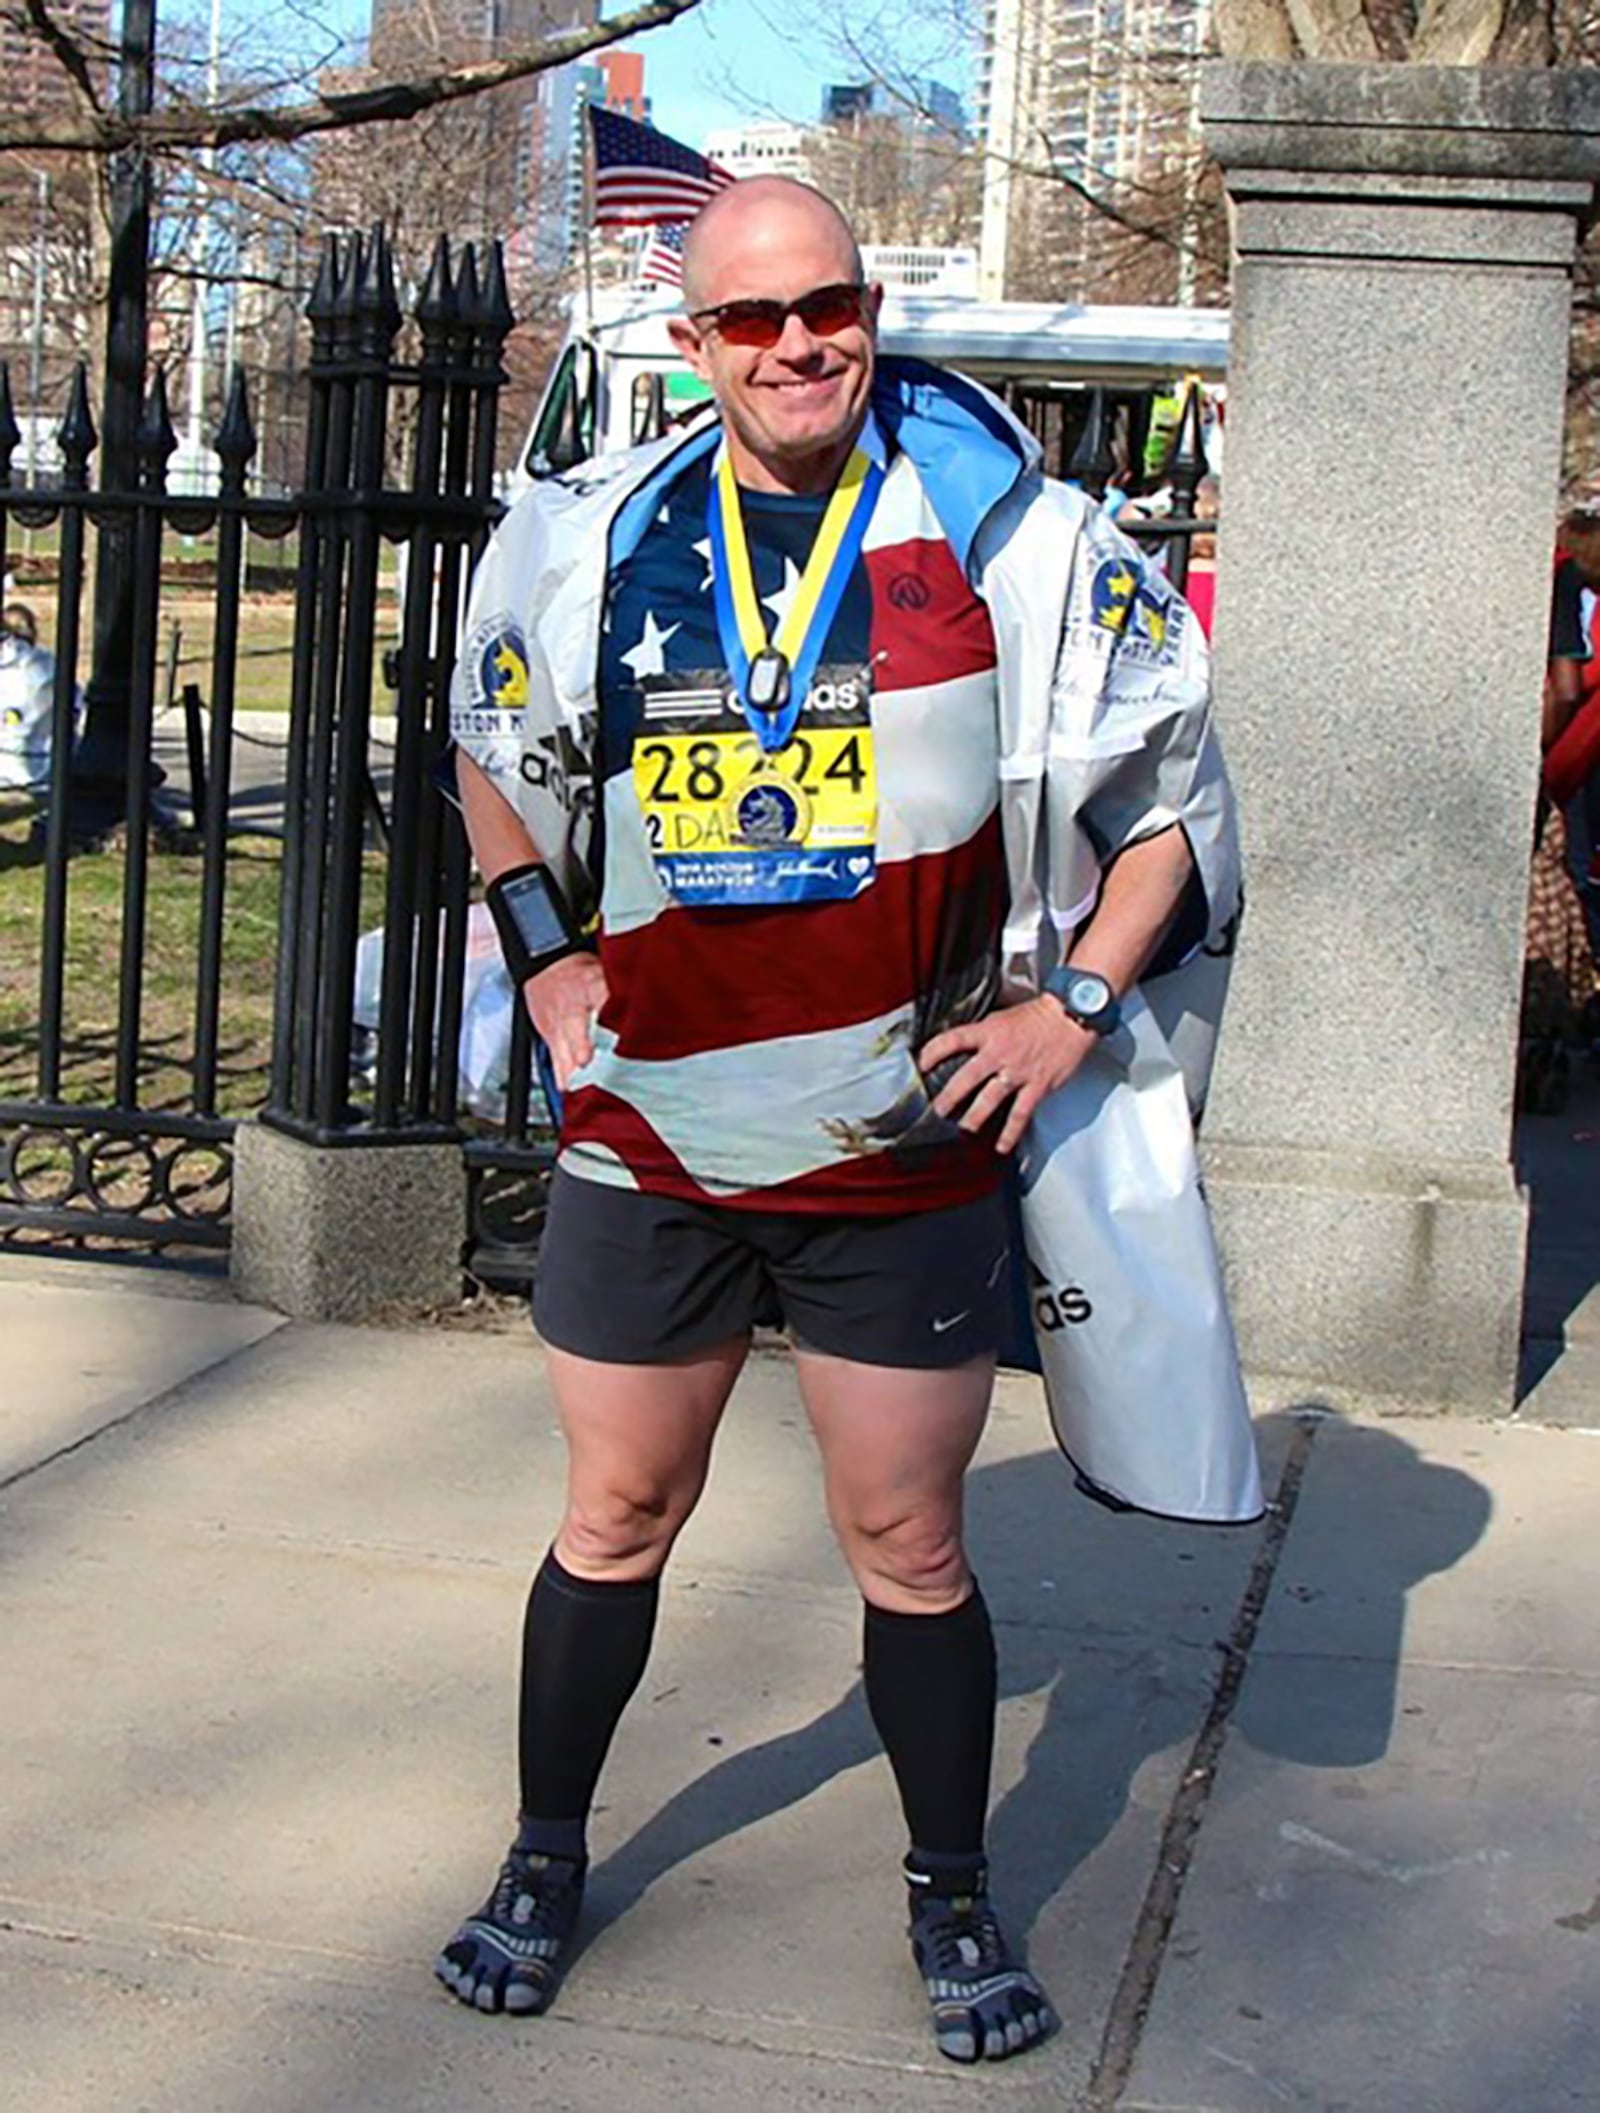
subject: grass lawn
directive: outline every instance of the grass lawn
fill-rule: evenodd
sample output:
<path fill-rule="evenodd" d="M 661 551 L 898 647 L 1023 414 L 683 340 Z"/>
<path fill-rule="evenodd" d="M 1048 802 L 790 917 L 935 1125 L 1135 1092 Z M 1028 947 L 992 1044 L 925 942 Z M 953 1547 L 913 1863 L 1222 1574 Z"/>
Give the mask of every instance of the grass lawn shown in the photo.
<path fill-rule="evenodd" d="M 235 710 L 289 712 L 296 602 L 292 594 L 248 594 L 241 603 L 239 651 L 235 679 Z M 158 703 L 164 702 L 169 639 L 174 624 L 179 630 L 179 656 L 175 703 L 186 683 L 197 683 L 209 705 L 213 695 L 212 656 L 216 604 L 209 590 L 168 586 L 163 590 L 161 647 L 158 665 Z M 387 645 L 399 642 L 391 596 L 380 603 L 369 708 L 376 715 L 393 712 L 394 699 L 382 680 L 382 652 Z"/>
<path fill-rule="evenodd" d="M 239 838 L 229 845 L 223 930 L 218 1093 L 220 1113 L 239 1114 L 259 1106 L 265 1095 L 276 953 L 280 846 L 268 838 Z M 199 856 L 153 852 L 150 860 L 139 1075 L 139 1103 L 149 1109 L 190 1110 L 202 869 Z M 70 1104 L 107 1105 L 113 1100 L 124 859 L 121 849 L 76 858 L 70 863 L 61 1096 Z M 45 868 L 29 842 L 30 809 L 15 802 L 0 811 L 0 1099 L 30 1099 L 37 1093 L 39 975 Z"/>
<path fill-rule="evenodd" d="M 275 543 L 249 538 L 251 562 L 281 567 L 279 588 L 256 586 L 242 596 L 235 699 L 236 710 L 288 711 L 295 621 L 294 542 Z M 166 703 L 167 670 L 175 630 L 179 643 L 174 703 L 185 683 L 197 683 L 209 705 L 213 697 L 212 664 L 216 593 L 213 581 L 184 575 L 181 562 L 211 557 L 214 539 L 187 540 L 169 531 L 164 540 L 164 575 L 160 599 L 156 664 L 157 709 Z M 32 552 L 25 547 L 30 539 L 13 527 L 6 554 L 19 573 L 15 598 L 33 610 L 43 645 L 51 646 L 57 634 L 56 528 L 34 532 Z M 386 547 L 383 554 L 371 705 L 378 714 L 392 709 L 392 698 L 381 680 L 381 657 L 384 646 L 397 642 L 399 626 L 394 590 L 394 553 Z M 93 642 L 92 609 L 95 557 L 91 534 L 78 658 L 79 684 L 89 680 Z"/>
<path fill-rule="evenodd" d="M 229 842 L 224 903 L 216 1111 L 225 1118 L 250 1114 L 265 1101 L 270 1067 L 281 848 L 271 837 L 241 836 Z M 76 1171 L 73 1136 L 40 1128 L 15 1153 L 12 1199 L 47 1205 L 80 1201 L 85 1169 L 103 1208 L 137 1213 L 146 1222 L 186 1214 L 210 1218 L 226 1210 L 229 1174 L 225 1156 L 211 1144 L 143 1138 L 101 1139 L 88 1151 L 79 1132 Z M 149 869 L 137 1089 L 137 1107 L 155 1113 L 193 1113 L 196 992 L 202 863 L 198 855 L 152 850 Z M 70 864 L 60 1100 L 71 1107 L 108 1108 L 114 1101 L 125 853 L 116 849 L 75 857 Z M 39 980 L 44 889 L 44 864 L 30 842 L 31 804 L 0 794 L 0 869 L 0 1099 L 25 1102 L 38 1098 Z M 386 868 L 381 854 L 366 854 L 362 886 L 362 929 L 381 921 Z M 94 1247 L 94 1212 L 84 1207 L 85 1240 Z M 25 1228 L 6 1237 L 28 1244 L 45 1233 Z"/>

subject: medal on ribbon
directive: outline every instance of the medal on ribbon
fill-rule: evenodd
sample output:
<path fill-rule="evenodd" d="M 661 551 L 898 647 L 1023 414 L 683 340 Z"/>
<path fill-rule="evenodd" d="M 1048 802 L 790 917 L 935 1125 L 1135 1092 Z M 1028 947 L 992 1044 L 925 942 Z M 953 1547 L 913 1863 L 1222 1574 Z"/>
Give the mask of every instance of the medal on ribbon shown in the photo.
<path fill-rule="evenodd" d="M 791 740 L 829 633 L 846 589 L 881 489 L 885 473 L 858 447 L 853 449 L 830 499 L 795 595 L 774 636 L 769 636 L 756 588 L 738 487 L 731 460 L 724 451 L 712 481 L 708 510 L 715 606 L 720 639 L 741 708 L 764 753 L 780 751 Z"/>

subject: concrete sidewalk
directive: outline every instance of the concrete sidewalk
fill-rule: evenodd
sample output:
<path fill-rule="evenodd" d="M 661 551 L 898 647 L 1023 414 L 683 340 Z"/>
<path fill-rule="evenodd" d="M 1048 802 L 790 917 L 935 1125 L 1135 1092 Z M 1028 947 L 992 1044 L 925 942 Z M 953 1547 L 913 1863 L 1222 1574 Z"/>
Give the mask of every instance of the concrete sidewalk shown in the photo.
<path fill-rule="evenodd" d="M 997 1891 L 1066 2021 L 1048 2050 L 977 2076 L 934 2055 L 900 1934 L 898 1813 L 856 1680 L 860 1607 L 826 1536 L 811 1448 L 781 1354 L 751 1362 L 665 1599 L 658 1650 L 603 1786 L 588 1944 L 551 2019 L 521 2025 L 466 2013 L 431 1981 L 433 1951 L 487 1886 L 512 1818 L 514 1673 L 525 1585 L 559 1505 L 559 1450 L 535 1345 L 522 1329 L 381 1330 L 283 1324 L 202 1281 L 85 1263 L 0 1261 L 4 1365 L 0 1781 L 0 2029 L 7 2104 L 57 2112 L 276 2113 L 539 2108 L 542 2113 L 956 2106 L 1230 2113 L 1538 2113 L 1600 2100 L 1600 1535 L 1600 1442 L 1578 1428 L 1269 1416 L 1262 1432 L 1277 1510 L 1263 1529 L 1202 1532 L 1107 1516 L 1072 1493 L 1032 1381 L 1007 1380 L 971 1489 L 972 1544 L 1001 1633 L 1003 1698 L 993 1843 Z M 1596 1348 L 1581 1331 L 1546 1338 L 1536 1401 L 1568 1425 L 1584 1422 Z M 1554 1322 L 1585 1310 L 1575 1264 Z"/>

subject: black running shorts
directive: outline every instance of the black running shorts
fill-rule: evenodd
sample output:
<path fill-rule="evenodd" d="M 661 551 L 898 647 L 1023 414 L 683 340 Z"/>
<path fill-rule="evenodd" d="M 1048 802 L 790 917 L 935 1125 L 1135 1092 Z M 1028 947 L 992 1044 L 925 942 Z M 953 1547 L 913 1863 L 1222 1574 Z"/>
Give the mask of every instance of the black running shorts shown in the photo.
<path fill-rule="evenodd" d="M 995 1351 L 1006 1336 L 1010 1305 L 1010 1235 L 1002 1194 L 947 1209 L 894 1216 L 835 1216 L 711 1206 L 590 1182 L 557 1169 L 553 1178 L 534 1291 L 534 1322 L 547 1343 L 592 1360 L 631 1364 L 667 1362 L 746 1333 L 755 1325 L 785 1325 L 801 1347 L 871 1365 L 910 1369 L 944 1369 Z"/>

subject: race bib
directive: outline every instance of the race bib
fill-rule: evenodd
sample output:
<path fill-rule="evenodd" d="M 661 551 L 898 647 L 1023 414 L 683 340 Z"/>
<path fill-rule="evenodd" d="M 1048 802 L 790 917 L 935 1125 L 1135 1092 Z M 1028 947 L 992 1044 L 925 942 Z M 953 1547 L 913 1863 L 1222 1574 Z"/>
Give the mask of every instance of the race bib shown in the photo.
<path fill-rule="evenodd" d="M 781 749 L 764 753 L 725 677 L 719 671 L 644 678 L 644 706 L 632 753 L 633 778 L 649 846 L 663 885 L 675 900 L 689 907 L 737 907 L 848 899 L 860 893 L 875 877 L 878 798 L 868 669 L 819 668 L 791 740 Z"/>

